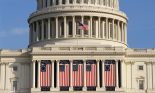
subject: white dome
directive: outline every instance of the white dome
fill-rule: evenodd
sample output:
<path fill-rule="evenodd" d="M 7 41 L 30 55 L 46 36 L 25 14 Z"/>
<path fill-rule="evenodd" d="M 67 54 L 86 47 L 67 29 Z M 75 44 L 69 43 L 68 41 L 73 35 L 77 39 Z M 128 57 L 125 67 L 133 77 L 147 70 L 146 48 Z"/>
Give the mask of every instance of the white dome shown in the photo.
<path fill-rule="evenodd" d="M 127 47 L 127 17 L 123 12 L 119 11 L 119 4 L 118 0 L 65 0 L 37 0 L 37 4 L 38 6 L 37 11 L 31 14 L 28 21 L 30 25 L 30 47 L 36 46 L 40 46 L 59 45 L 94 45 L 115 46 L 120 46 Z M 80 24 L 87 27 L 87 29 L 79 29 L 80 25 Z M 77 42 L 78 40 L 78 43 L 74 43 Z"/>

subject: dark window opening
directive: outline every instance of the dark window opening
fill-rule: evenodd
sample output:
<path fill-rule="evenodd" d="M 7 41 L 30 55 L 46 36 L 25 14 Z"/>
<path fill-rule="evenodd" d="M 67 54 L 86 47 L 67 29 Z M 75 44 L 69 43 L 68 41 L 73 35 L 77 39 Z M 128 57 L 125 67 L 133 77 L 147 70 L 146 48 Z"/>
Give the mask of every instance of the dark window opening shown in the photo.
<path fill-rule="evenodd" d="M 106 91 L 115 91 L 115 87 L 106 87 Z"/>
<path fill-rule="evenodd" d="M 122 80 L 121 76 L 122 72 L 121 74 L 121 63 L 122 62 L 118 61 L 118 68 L 115 69 L 118 69 L 118 81 L 119 89 L 122 85 L 121 84 L 121 78 Z"/>
<path fill-rule="evenodd" d="M 61 25 L 61 34 L 63 37 L 64 33 L 64 22 L 62 22 Z"/>
<path fill-rule="evenodd" d="M 50 87 L 41 87 L 41 91 L 50 91 Z"/>
<path fill-rule="evenodd" d="M 59 3 L 59 0 L 56 0 L 56 5 L 60 4 Z"/>
<path fill-rule="evenodd" d="M 62 4 L 65 4 L 66 0 L 62 0 Z"/>
<path fill-rule="evenodd" d="M 38 82 L 38 62 L 36 62 L 35 65 L 35 88 L 39 87 L 37 86 Z"/>
<path fill-rule="evenodd" d="M 87 91 L 96 91 L 96 87 L 87 87 Z"/>
<path fill-rule="evenodd" d="M 74 87 L 74 89 L 73 87 L 74 91 L 82 91 L 83 87 Z"/>
<path fill-rule="evenodd" d="M 69 91 L 69 87 L 60 87 L 60 91 Z"/>
<path fill-rule="evenodd" d="M 102 73 L 102 68 L 103 70 L 102 65 L 102 61 L 100 61 L 99 65 L 99 69 L 100 79 L 99 77 L 100 81 L 100 87 L 102 87 L 102 82 L 103 82 L 102 78 L 105 78 L 101 76 L 103 76 Z"/>
<path fill-rule="evenodd" d="M 72 35 L 72 31 L 73 27 L 72 26 L 72 22 L 70 20 L 69 25 L 69 35 Z"/>
<path fill-rule="evenodd" d="M 56 87 L 57 83 L 56 85 L 57 81 L 57 64 L 58 63 L 54 62 L 54 87 Z"/>

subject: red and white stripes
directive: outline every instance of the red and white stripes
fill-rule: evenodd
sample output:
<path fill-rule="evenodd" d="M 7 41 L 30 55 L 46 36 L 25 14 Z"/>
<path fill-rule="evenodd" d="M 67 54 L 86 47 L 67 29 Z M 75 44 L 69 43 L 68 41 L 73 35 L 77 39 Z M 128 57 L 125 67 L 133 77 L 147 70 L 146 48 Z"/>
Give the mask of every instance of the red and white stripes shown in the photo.
<path fill-rule="evenodd" d="M 45 62 L 40 64 L 45 66 L 44 71 L 40 71 L 40 86 L 43 87 L 50 87 L 51 85 L 52 69 L 52 67 L 50 63 L 47 63 Z"/>
<path fill-rule="evenodd" d="M 105 86 L 108 87 L 115 87 L 116 85 L 116 65 L 112 63 L 108 64 L 105 64 L 105 69 L 104 73 L 105 75 L 104 79 L 105 81 Z"/>
<path fill-rule="evenodd" d="M 70 69 L 69 64 L 60 64 L 61 70 L 59 70 L 59 85 L 62 87 L 69 87 L 70 84 L 69 83 L 70 79 L 69 81 L 70 77 L 69 79 L 70 76 L 69 69 L 70 71 L 69 67 Z"/>
<path fill-rule="evenodd" d="M 71 70 L 73 71 L 72 74 L 72 83 L 74 87 L 82 87 L 83 85 L 83 64 L 76 64 L 74 65 L 73 66 L 73 67 L 77 66 L 76 70 Z M 73 69 L 75 69 L 74 67 Z"/>
<path fill-rule="evenodd" d="M 92 64 L 88 64 L 86 65 L 86 69 L 88 69 L 86 72 L 86 86 L 89 87 L 95 87 L 96 86 L 97 78 L 96 65 L 96 63 Z"/>

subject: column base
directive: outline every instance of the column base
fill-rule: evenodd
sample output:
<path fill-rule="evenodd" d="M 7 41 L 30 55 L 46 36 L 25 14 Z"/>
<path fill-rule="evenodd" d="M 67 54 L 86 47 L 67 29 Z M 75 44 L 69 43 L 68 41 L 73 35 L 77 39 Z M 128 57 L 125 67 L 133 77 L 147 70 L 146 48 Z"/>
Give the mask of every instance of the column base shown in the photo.
<path fill-rule="evenodd" d="M 54 91 L 52 92 L 56 91 L 60 91 L 60 88 L 52 88 L 54 87 L 50 88 L 50 91 Z"/>
<path fill-rule="evenodd" d="M 41 88 L 31 88 L 31 91 L 41 91 Z"/>
<path fill-rule="evenodd" d="M 60 89 L 61 88 L 56 88 L 52 87 L 51 89 L 50 87 L 50 91 L 59 91 Z"/>
<path fill-rule="evenodd" d="M 116 87 L 115 90 L 116 91 L 123 92 L 124 90 L 125 89 L 121 88 Z"/>
<path fill-rule="evenodd" d="M 105 91 L 105 88 L 101 87 L 100 89 L 100 87 L 96 87 L 96 91 Z"/>
<path fill-rule="evenodd" d="M 69 91 L 73 91 L 73 87 L 69 87 Z"/>
<path fill-rule="evenodd" d="M 87 91 L 87 87 L 83 87 L 82 91 L 83 89 L 83 91 Z"/>

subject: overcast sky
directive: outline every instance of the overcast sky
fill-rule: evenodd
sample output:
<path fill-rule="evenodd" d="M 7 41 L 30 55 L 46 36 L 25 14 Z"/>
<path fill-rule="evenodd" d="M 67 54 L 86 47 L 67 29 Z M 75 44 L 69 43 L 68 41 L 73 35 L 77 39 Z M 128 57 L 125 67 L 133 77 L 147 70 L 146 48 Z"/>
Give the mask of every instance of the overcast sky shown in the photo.
<path fill-rule="evenodd" d="M 30 13 L 31 13 L 36 10 L 36 5 L 35 1 L 37 0 L 0 0 L 0 49 L 15 49 L 26 48 L 28 44 L 28 26 L 27 19 Z M 128 46 L 131 48 L 155 48 L 155 4 L 155 0 L 120 0 L 120 9 L 126 13 L 129 19 L 128 24 Z"/>

